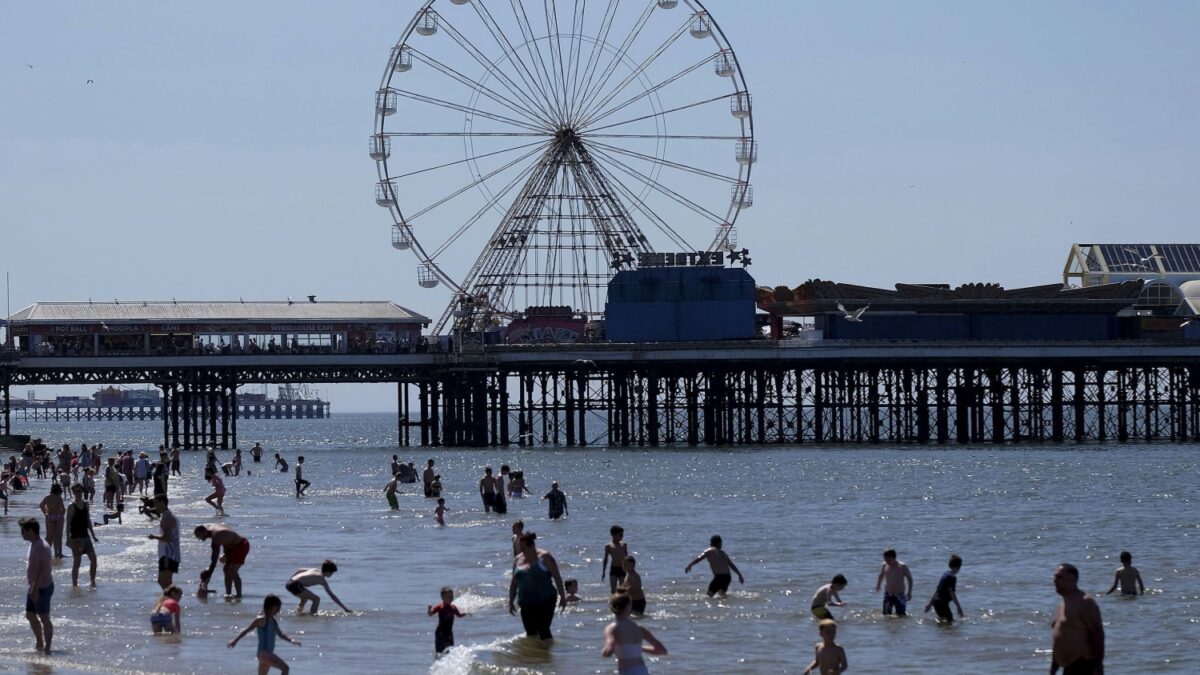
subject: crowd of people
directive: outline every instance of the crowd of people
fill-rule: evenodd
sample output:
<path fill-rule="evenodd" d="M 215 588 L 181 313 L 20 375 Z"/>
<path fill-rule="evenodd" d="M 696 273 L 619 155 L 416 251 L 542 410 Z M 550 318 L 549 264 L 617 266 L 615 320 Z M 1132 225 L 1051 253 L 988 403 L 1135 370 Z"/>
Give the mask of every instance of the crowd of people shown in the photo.
<path fill-rule="evenodd" d="M 160 448 L 157 459 L 127 451 L 107 455 L 103 445 L 53 448 L 35 440 L 3 464 L 2 484 L 6 510 L 10 490 L 30 490 L 30 480 L 49 481 L 48 493 L 39 504 L 45 527 L 35 517 L 20 520 L 21 537 L 28 543 L 26 614 L 39 652 L 50 654 L 55 631 L 50 613 L 54 587 L 52 560 L 62 557 L 63 538 L 73 554 L 72 585 L 78 585 L 82 558 L 90 559 L 89 583 L 97 585 L 96 527 L 121 517 L 126 499 L 137 495 L 143 500 L 139 510 L 156 524 L 158 581 L 161 593 L 153 602 L 149 622 L 152 633 L 182 633 L 182 589 L 175 579 L 181 564 L 181 524 L 170 508 L 169 477 L 181 477 L 179 450 Z M 601 581 L 607 580 L 613 621 L 604 628 L 602 655 L 616 658 L 619 672 L 626 675 L 649 673 L 645 656 L 667 654 L 667 648 L 638 620 L 647 615 L 647 592 L 622 526 L 610 527 L 601 562 Z M 519 615 L 525 634 L 534 640 L 552 640 L 554 615 L 579 600 L 577 579 L 564 579 L 558 560 L 519 519 L 511 527 L 512 558 L 507 603 L 508 612 Z M 1051 673 L 1102 674 L 1105 645 L 1100 609 L 1094 597 L 1079 588 L 1079 569 L 1064 563 L 1053 572 L 1054 587 L 1061 600 L 1052 625 Z M 195 538 L 210 545 L 209 565 L 200 572 L 196 595 L 201 598 L 217 592 L 207 588 L 217 567 L 221 564 L 226 597 L 242 598 L 243 582 L 239 572 L 251 555 L 251 541 L 228 525 L 200 524 L 191 529 Z M 844 606 L 841 595 L 850 583 L 840 572 L 814 591 L 810 607 L 820 637 L 805 673 L 838 674 L 848 669 L 846 650 L 836 642 L 837 623 L 831 609 Z M 874 591 L 881 595 L 881 614 L 904 617 L 913 596 L 914 578 L 909 566 L 891 549 L 883 551 Z M 436 501 L 435 518 L 443 525 L 447 511 L 435 459 L 429 459 L 421 472 L 394 454 L 389 467 L 391 478 L 384 490 L 389 508 L 398 509 L 397 493 L 407 484 L 421 483 L 420 495 Z M 272 594 L 265 597 L 261 613 L 228 644 L 232 647 L 252 631 L 257 633 L 259 672 L 275 668 L 287 674 L 288 666 L 274 651 L 276 637 L 295 643 L 279 627 L 280 598 Z M 297 611 L 316 614 L 321 601 L 318 588 L 345 612 L 351 612 L 328 584 L 339 567 L 330 559 L 318 566 L 295 570 L 282 585 L 298 600 Z M 531 494 L 523 473 L 502 464 L 498 473 L 488 466 L 477 484 L 484 514 L 506 514 L 508 501 Z M 735 577 L 744 585 L 745 576 L 725 549 L 722 537 L 714 534 L 705 549 L 683 567 L 684 574 L 706 562 L 711 573 L 707 596 L 726 596 Z M 965 561 L 953 554 L 923 609 L 934 612 L 938 623 L 951 623 L 965 616 L 957 594 L 957 579 Z M 454 619 L 470 616 L 455 607 L 453 587 L 443 587 L 438 605 L 427 605 L 428 616 L 437 617 L 434 649 L 439 656 L 454 645 Z M 203 476 L 215 491 L 206 500 L 223 516 L 224 476 L 239 476 L 244 469 L 240 449 L 223 463 L 212 448 L 206 452 Z M 1143 595 L 1145 586 L 1128 552 L 1122 552 L 1109 594 Z M 550 520 L 569 517 L 567 497 L 556 481 L 542 497 Z M 292 466 L 297 498 L 304 498 L 311 483 L 304 479 L 302 455 Z M 96 521 L 91 514 L 95 493 L 94 476 L 103 476 L 103 515 Z M 261 464 L 265 450 L 257 443 L 250 451 L 252 463 Z M 273 469 L 287 473 L 290 463 L 277 452 Z"/>

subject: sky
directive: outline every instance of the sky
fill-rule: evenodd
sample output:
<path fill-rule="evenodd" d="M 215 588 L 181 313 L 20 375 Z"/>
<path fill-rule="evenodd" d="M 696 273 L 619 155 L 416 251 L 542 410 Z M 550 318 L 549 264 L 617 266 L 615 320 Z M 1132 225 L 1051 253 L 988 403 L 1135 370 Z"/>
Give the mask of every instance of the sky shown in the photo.
<path fill-rule="evenodd" d="M 1010 287 L 1058 282 L 1072 242 L 1194 242 L 1200 194 L 1200 81 L 1199 2 L 955 2 L 834 2 L 709 0 L 705 5 L 729 38 L 753 96 L 759 160 L 754 169 L 755 204 L 738 221 L 740 242 L 754 254 L 751 272 L 761 286 L 794 285 L 816 278 L 860 284 L 997 282 Z M 367 156 L 376 91 L 395 42 L 418 7 L 416 0 L 342 2 L 7 2 L 0 11 L 0 271 L 10 271 L 12 311 L 37 301 L 98 299 L 281 299 L 315 294 L 322 299 L 388 299 L 427 315 L 439 316 L 446 296 L 417 287 L 414 257 L 389 247 L 390 217 L 374 204 L 375 164 Z M 339 385 L 327 388 L 337 412 L 395 410 L 393 386 Z"/>

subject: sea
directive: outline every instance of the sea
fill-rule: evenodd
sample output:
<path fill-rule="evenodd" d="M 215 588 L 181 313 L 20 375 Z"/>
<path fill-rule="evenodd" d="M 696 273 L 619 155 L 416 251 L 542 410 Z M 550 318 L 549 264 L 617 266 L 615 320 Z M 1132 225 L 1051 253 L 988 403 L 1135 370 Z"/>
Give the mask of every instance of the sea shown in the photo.
<path fill-rule="evenodd" d="M 1078 565 L 1083 589 L 1098 594 L 1107 636 L 1107 671 L 1114 673 L 1200 673 L 1200 504 L 1196 501 L 1200 452 L 1191 446 L 1155 445 L 954 447 L 576 448 L 411 449 L 395 447 L 395 415 L 337 414 L 325 420 L 244 420 L 238 425 L 243 450 L 260 441 L 268 452 L 239 477 L 227 478 L 226 518 L 204 503 L 203 454 L 184 452 L 182 477 L 171 482 L 172 505 L 183 530 L 183 635 L 152 636 L 148 617 L 157 595 L 155 526 L 131 507 L 122 523 L 99 526 L 99 588 L 70 588 L 70 558 L 55 565 L 54 654 L 37 656 L 23 611 L 25 546 L 16 520 L 34 514 L 50 482 L 34 479 L 28 492 L 14 495 L 0 529 L 0 673 L 244 673 L 256 670 L 254 635 L 228 650 L 226 643 L 254 619 L 269 592 L 285 599 L 279 626 L 303 646 L 278 642 L 277 653 L 298 673 L 567 674 L 616 673 L 616 663 L 601 656 L 604 626 L 611 621 L 600 563 L 611 525 L 620 524 L 644 579 L 649 605 L 643 622 L 670 651 L 647 662 L 654 673 L 802 673 L 819 637 L 809 611 L 811 594 L 838 572 L 850 581 L 834 614 L 852 673 L 1045 673 L 1049 666 L 1050 620 L 1058 602 L 1050 576 L 1061 561 Z M 505 605 L 511 565 L 510 525 L 519 517 L 581 587 L 582 602 L 556 617 L 550 647 L 529 641 Z M 209 560 L 209 547 L 189 534 L 196 524 L 230 525 L 252 541 L 242 600 L 195 598 L 198 576 Z M 155 451 L 162 429 L 156 422 L 59 422 L 19 427 L 53 445 L 103 442 L 108 450 Z M 445 486 L 447 525 L 439 528 L 419 485 L 403 485 L 399 511 L 390 511 L 383 495 L 392 454 L 420 466 L 432 458 Z M 345 614 L 326 598 L 318 616 L 298 616 L 283 586 L 292 572 L 327 559 L 340 566 L 330 586 L 354 613 Z M 910 566 L 916 584 L 908 618 L 884 617 L 874 583 L 887 547 Z M 484 514 L 476 485 L 486 466 L 523 470 L 534 497 L 511 501 L 508 515 Z M 725 598 L 706 598 L 707 565 L 683 571 L 715 533 L 746 578 Z M 952 553 L 964 558 L 957 587 L 966 618 L 944 627 L 921 611 Z M 456 647 L 437 660 L 432 646 L 436 620 L 426 613 L 444 585 L 453 588 L 463 617 L 455 623 Z M 1143 598 L 1106 595 L 1122 550 L 1131 552 L 1148 588 Z M 292 463 L 303 454 L 311 490 L 296 500 L 291 475 L 271 471 L 276 451 Z M 569 517 L 553 523 L 540 499 L 556 480 L 569 498 Z"/>

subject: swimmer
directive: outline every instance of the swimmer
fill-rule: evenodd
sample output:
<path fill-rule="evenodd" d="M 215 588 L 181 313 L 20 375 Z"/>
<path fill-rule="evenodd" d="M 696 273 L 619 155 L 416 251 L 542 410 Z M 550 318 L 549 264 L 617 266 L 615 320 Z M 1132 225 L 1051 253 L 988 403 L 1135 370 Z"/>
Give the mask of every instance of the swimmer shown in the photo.
<path fill-rule="evenodd" d="M 434 513 L 437 524 L 441 526 L 445 526 L 444 515 L 446 511 L 444 498 L 438 498 L 437 502 L 437 506 Z"/>
<path fill-rule="evenodd" d="M 384 490 L 386 498 L 391 510 L 398 510 L 399 508 L 398 500 L 396 494 L 397 486 L 401 477 L 399 471 L 393 474 L 393 479 L 387 483 Z"/>
<path fill-rule="evenodd" d="M 172 585 L 163 590 L 152 611 L 150 618 L 153 634 L 167 633 L 176 634 L 181 633 L 181 608 L 179 602 L 182 598 L 183 592 L 178 586 Z"/>
<path fill-rule="evenodd" d="M 290 578 L 285 587 L 286 591 L 301 599 L 297 612 L 302 613 L 306 603 L 311 602 L 311 614 L 317 615 L 320 598 L 309 589 L 313 586 L 319 586 L 323 587 L 332 600 L 336 603 L 347 613 L 352 613 L 331 590 L 327 579 L 339 570 L 332 560 L 325 560 L 320 568 L 309 568 L 297 570 Z"/>
<path fill-rule="evenodd" d="M 632 615 L 639 618 L 645 615 L 646 601 L 640 575 L 636 570 L 636 559 L 632 556 L 626 556 L 623 561 L 624 576 L 621 586 L 621 590 L 632 599 Z"/>
<path fill-rule="evenodd" d="M 906 603 L 912 599 L 913 579 L 907 564 L 898 560 L 896 551 L 892 548 L 883 552 L 884 562 L 881 566 L 877 581 L 876 592 L 879 592 L 882 585 L 884 594 L 882 611 L 884 615 L 906 616 Z M 907 593 L 904 587 L 907 581 Z"/>
<path fill-rule="evenodd" d="M 242 581 L 238 571 L 246 561 L 250 548 L 250 542 L 231 528 L 219 525 L 201 526 L 194 528 L 194 534 L 200 541 L 211 540 L 211 562 L 207 569 L 211 574 L 220 559 L 224 563 L 223 570 L 226 592 L 226 596 L 242 597 Z"/>
<path fill-rule="evenodd" d="M 493 475 L 493 469 L 490 467 L 486 467 L 484 476 L 479 480 L 479 492 L 481 496 L 485 513 L 491 513 L 495 505 L 496 495 L 496 479 Z"/>
<path fill-rule="evenodd" d="M 567 579 L 564 583 L 564 587 L 567 593 L 566 600 L 567 604 L 575 604 L 581 602 L 581 599 L 578 595 L 578 581 L 575 579 Z"/>
<path fill-rule="evenodd" d="M 223 509 L 223 499 L 226 493 L 226 489 L 219 473 L 212 473 L 209 481 L 213 488 L 213 492 L 205 498 L 205 501 L 215 508 L 218 516 L 227 516 Z"/>
<path fill-rule="evenodd" d="M 427 616 L 438 615 L 438 624 L 435 630 L 435 653 L 440 656 L 454 645 L 453 626 L 455 617 L 461 618 L 471 615 L 463 613 L 453 604 L 454 594 L 450 587 L 443 587 L 440 592 L 441 602 L 435 606 L 431 605 L 427 606 Z"/>
<path fill-rule="evenodd" d="M 1116 570 L 1112 586 L 1105 594 L 1112 594 L 1119 587 L 1123 596 L 1137 596 L 1145 593 L 1144 585 L 1139 571 L 1132 564 L 1132 555 L 1124 550 L 1120 555 L 1121 567 Z"/>
<path fill-rule="evenodd" d="M 265 675 L 272 667 L 278 669 L 285 675 L 289 673 L 289 666 L 274 653 L 275 640 L 277 636 L 296 646 L 301 646 L 300 642 L 292 639 L 282 632 L 275 618 L 281 609 L 282 605 L 280 598 L 270 593 L 264 598 L 263 611 L 253 622 L 236 637 L 227 644 L 230 649 L 234 648 L 239 640 L 253 630 L 256 630 L 258 639 L 257 656 L 259 667 L 258 671 L 260 675 Z"/>
<path fill-rule="evenodd" d="M 632 602 L 628 595 L 618 594 L 610 599 L 609 606 L 615 617 L 614 622 L 605 628 L 605 642 L 601 654 L 605 658 L 617 657 L 619 675 L 649 675 L 649 671 L 643 658 L 643 654 L 662 656 L 667 654 L 667 648 L 647 629 L 632 621 L 630 617 Z"/>
<path fill-rule="evenodd" d="M 820 587 L 813 596 L 811 602 L 811 611 L 814 617 L 821 621 L 833 618 L 827 606 L 840 607 L 845 605 L 838 594 L 849 584 L 843 574 L 836 574 L 829 583 Z"/>
<path fill-rule="evenodd" d="M 288 464 L 284 458 L 278 453 L 275 453 L 275 468 L 282 472 L 288 472 Z"/>
<path fill-rule="evenodd" d="M 602 562 L 602 570 L 601 581 L 605 579 L 606 570 L 609 574 L 610 593 L 615 593 L 619 584 L 625 576 L 623 562 L 628 554 L 628 547 L 623 541 L 623 528 L 618 525 L 613 525 L 610 529 L 611 541 L 605 544 Z M 611 567 L 609 561 L 611 557 Z"/>
<path fill-rule="evenodd" d="M 1055 675 L 1061 667 L 1066 675 L 1099 675 L 1103 673 L 1103 661 L 1105 653 L 1105 638 L 1101 611 L 1094 597 L 1078 588 L 1079 573 L 1077 568 L 1069 564 L 1062 564 L 1054 571 L 1053 580 L 1056 592 L 1062 599 L 1052 623 L 1052 660 L 1049 675 Z"/>
<path fill-rule="evenodd" d="M 943 574 L 939 581 L 935 591 L 924 609 L 927 613 L 932 607 L 937 615 L 939 623 L 952 623 L 954 618 L 950 610 L 950 603 L 953 602 L 958 612 L 959 618 L 963 618 L 964 614 L 956 594 L 956 576 L 962 565 L 963 561 L 958 555 L 951 555 L 948 564 L 948 571 Z"/>
<path fill-rule="evenodd" d="M 837 624 L 831 619 L 824 619 L 819 624 L 819 632 L 822 638 L 822 642 L 816 644 L 814 659 L 804 671 L 804 675 L 808 675 L 815 671 L 822 675 L 839 675 L 847 670 L 848 664 L 844 649 L 834 641 L 836 634 Z"/>
<path fill-rule="evenodd" d="M 744 585 L 744 577 L 740 571 L 727 554 L 722 549 L 722 538 L 718 535 L 713 535 L 710 539 L 710 547 L 706 549 L 685 567 L 685 574 L 702 561 L 707 560 L 714 576 L 708 587 L 707 594 L 710 598 L 719 593 L 723 598 L 726 594 L 732 579 L 730 574 L 731 570 L 738 575 L 739 583 Z"/>
<path fill-rule="evenodd" d="M 295 473 L 296 499 L 303 497 L 311 483 L 303 478 L 303 471 L 304 457 L 299 455 L 294 469 Z"/>
<path fill-rule="evenodd" d="M 432 490 L 432 484 L 435 478 L 434 465 L 434 459 L 429 459 L 422 475 L 424 487 L 424 496 L 427 498 L 433 497 Z"/>
<path fill-rule="evenodd" d="M 433 498 L 440 498 L 442 489 L 441 475 L 439 474 L 434 476 L 433 480 L 429 485 L 430 496 Z"/>

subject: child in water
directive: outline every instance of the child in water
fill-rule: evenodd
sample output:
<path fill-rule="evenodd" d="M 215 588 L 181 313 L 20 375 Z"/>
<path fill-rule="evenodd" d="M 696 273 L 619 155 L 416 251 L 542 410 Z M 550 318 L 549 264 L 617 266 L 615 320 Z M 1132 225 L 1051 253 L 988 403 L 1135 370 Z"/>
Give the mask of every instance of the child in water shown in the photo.
<path fill-rule="evenodd" d="M 573 604 L 581 602 L 581 599 L 578 595 L 578 581 L 575 579 L 569 579 L 565 581 L 564 586 L 567 593 L 566 600 L 566 604 Z"/>
<path fill-rule="evenodd" d="M 1105 594 L 1111 594 L 1119 587 L 1123 596 L 1136 596 L 1140 594 L 1144 594 L 1145 590 L 1140 573 L 1132 564 L 1132 555 L 1128 552 L 1123 550 L 1120 554 L 1121 567 L 1116 570 L 1112 586 Z"/>
<path fill-rule="evenodd" d="M 435 510 L 435 518 L 438 525 L 443 526 L 445 525 L 444 518 L 444 514 L 446 511 L 444 498 L 438 498 L 437 502 L 437 506 Z"/>
<path fill-rule="evenodd" d="M 179 603 L 184 592 L 177 586 L 171 585 L 163 591 L 152 612 L 150 618 L 153 634 L 168 633 L 179 634 L 181 630 L 181 609 Z"/>
<path fill-rule="evenodd" d="M 956 589 L 957 574 L 961 568 L 964 561 L 957 555 L 951 555 L 948 564 L 948 571 L 944 573 L 939 581 L 934 593 L 923 610 L 927 613 L 932 607 L 935 611 L 939 623 L 953 623 L 954 617 L 950 610 L 951 601 L 955 605 L 960 619 L 965 615 L 957 598 Z"/>
<path fill-rule="evenodd" d="M 450 587 L 443 587 L 440 592 L 441 602 L 435 606 L 431 605 L 427 606 L 427 616 L 438 615 L 438 623 L 435 633 L 435 651 L 438 657 L 454 645 L 453 626 L 455 617 L 465 617 L 470 615 L 463 613 L 453 604 L 454 594 Z"/>
<path fill-rule="evenodd" d="M 430 484 L 430 496 L 436 498 L 440 497 L 440 494 L 442 489 L 441 476 L 439 475 L 435 475 L 433 480 Z"/>
<path fill-rule="evenodd" d="M 848 582 L 842 574 L 836 574 L 830 583 L 820 587 L 814 595 L 811 602 L 811 610 L 814 617 L 819 620 L 832 620 L 833 616 L 828 609 L 828 606 L 840 607 L 844 605 L 838 593 L 846 587 Z"/>
<path fill-rule="evenodd" d="M 803 672 L 807 675 L 815 671 L 822 675 L 839 675 L 847 670 L 848 665 L 844 649 L 834 641 L 836 635 L 837 623 L 830 619 L 820 621 L 819 632 L 823 641 L 815 645 L 815 658 Z"/>
<path fill-rule="evenodd" d="M 296 646 L 301 646 L 300 642 L 292 639 L 283 633 L 275 618 L 281 609 L 282 605 L 280 598 L 273 594 L 268 594 L 264 599 L 263 610 L 250 625 L 228 643 L 228 647 L 232 649 L 236 646 L 237 642 L 250 632 L 256 629 L 258 638 L 257 655 L 260 675 L 264 675 L 273 667 L 284 673 L 289 672 L 289 666 L 279 657 L 274 652 L 275 640 L 277 636 Z"/>
<path fill-rule="evenodd" d="M 208 587 L 211 577 L 211 571 L 207 570 L 200 571 L 200 580 L 197 592 L 197 598 L 205 599 L 210 595 L 214 595 L 218 592 L 215 590 L 210 590 Z"/>

